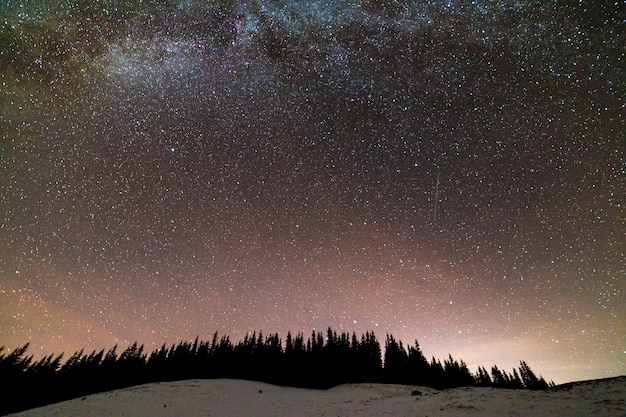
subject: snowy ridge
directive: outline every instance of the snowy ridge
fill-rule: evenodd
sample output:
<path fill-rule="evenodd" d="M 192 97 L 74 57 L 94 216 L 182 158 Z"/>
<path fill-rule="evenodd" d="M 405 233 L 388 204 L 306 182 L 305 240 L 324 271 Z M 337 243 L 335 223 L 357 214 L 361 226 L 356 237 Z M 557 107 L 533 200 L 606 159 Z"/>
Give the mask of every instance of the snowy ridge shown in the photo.
<path fill-rule="evenodd" d="M 626 416 L 626 376 L 616 378 L 569 383 L 544 391 L 516 390 L 471 387 L 443 390 L 411 386 L 379 384 L 346 384 L 325 391 L 277 386 L 259 382 L 229 379 L 195 380 L 148 384 L 84 397 L 15 414 L 20 417 L 37 416 L 133 416 L 137 417 L 180 416 L 360 416 L 579 416 Z"/>

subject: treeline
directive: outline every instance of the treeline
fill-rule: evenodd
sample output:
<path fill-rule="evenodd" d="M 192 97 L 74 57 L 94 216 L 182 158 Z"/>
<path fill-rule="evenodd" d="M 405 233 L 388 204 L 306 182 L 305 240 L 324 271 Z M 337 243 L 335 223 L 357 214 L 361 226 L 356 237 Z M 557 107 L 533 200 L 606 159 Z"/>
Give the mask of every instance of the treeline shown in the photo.
<path fill-rule="evenodd" d="M 464 386 L 482 386 L 507 388 L 546 389 L 549 385 L 542 377 L 537 377 L 523 360 L 519 369 L 508 373 L 493 366 L 490 373 L 482 367 L 473 375 L 462 360 L 458 362 L 450 356 L 442 363 L 433 357 L 431 361 L 426 360 L 417 343 L 406 348 L 391 335 L 387 335 L 383 362 L 381 346 L 373 332 L 364 333 L 359 340 L 355 333 L 337 333 L 329 328 L 326 334 L 314 332 L 306 340 L 302 332 L 294 336 L 288 332 L 285 342 L 275 333 L 264 336 L 262 332 L 249 334 L 235 345 L 227 335 L 219 337 L 217 331 L 210 341 L 195 340 L 162 347 L 149 353 L 136 343 L 119 353 L 117 345 L 108 351 L 76 352 L 62 363 L 63 355 L 50 355 L 35 362 L 27 353 L 28 343 L 8 354 L 0 347 L 0 392 L 4 393 L 0 406 L 1 415 L 90 394 L 146 383 L 199 378 L 233 378 L 255 380 L 281 385 L 322 389 L 345 383 L 369 382 L 396 383 L 426 386 L 439 389 Z"/>
<path fill-rule="evenodd" d="M 403 384 L 426 386 L 441 389 L 465 386 L 474 386 L 517 389 L 531 389 L 536 390 L 545 389 L 554 385 L 552 382 L 548 383 L 541 376 L 537 377 L 525 361 L 521 361 L 519 369 L 513 369 L 510 374 L 494 365 L 489 373 L 483 366 L 479 367 L 476 373 L 472 374 L 463 360 L 457 361 L 450 355 L 442 362 L 433 357 L 430 362 L 424 356 L 416 340 L 414 346 L 408 345 L 405 350 L 402 341 L 396 341 L 392 335 L 387 335 L 385 346 L 384 365 L 383 373 L 385 382 Z"/>

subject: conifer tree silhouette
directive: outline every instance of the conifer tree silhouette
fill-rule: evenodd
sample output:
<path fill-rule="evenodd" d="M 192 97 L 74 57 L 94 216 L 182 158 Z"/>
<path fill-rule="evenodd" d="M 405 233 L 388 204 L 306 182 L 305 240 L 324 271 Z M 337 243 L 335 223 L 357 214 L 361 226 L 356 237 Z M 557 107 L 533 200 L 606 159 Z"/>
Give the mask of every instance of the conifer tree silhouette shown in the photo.
<path fill-rule="evenodd" d="M 521 361 L 519 370 L 520 372 L 521 380 L 525 388 L 533 390 L 545 389 L 548 388 L 548 384 L 546 382 L 542 377 L 538 378 L 535 374 L 530 368 L 525 361 Z"/>
<path fill-rule="evenodd" d="M 417 340 L 415 340 L 415 345 L 408 348 L 408 361 L 407 366 L 410 376 L 410 383 L 416 385 L 427 385 L 430 374 L 430 367 L 427 360 L 423 354 Z"/>
<path fill-rule="evenodd" d="M 392 383 L 408 383 L 407 372 L 408 355 L 401 342 L 396 341 L 392 334 L 387 334 L 385 343 L 384 368 L 385 381 Z"/>

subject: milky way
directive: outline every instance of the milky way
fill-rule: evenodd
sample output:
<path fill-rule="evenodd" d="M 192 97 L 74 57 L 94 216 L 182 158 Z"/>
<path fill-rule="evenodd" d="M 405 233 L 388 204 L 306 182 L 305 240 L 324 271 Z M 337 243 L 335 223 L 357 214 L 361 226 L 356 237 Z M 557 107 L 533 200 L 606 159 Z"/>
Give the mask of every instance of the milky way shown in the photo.
<path fill-rule="evenodd" d="M 538 374 L 558 382 L 626 374 L 626 249 L 625 26 L 623 4 L 554 1 L 390 2 L 279 2 L 263 0 L 217 2 L 190 0 L 147 2 L 131 6 L 123 2 L 2 2 L 0 8 L 0 344 L 12 348 L 30 341 L 33 355 L 107 348 L 139 341 L 149 348 L 219 332 L 238 340 L 250 331 L 309 333 L 313 330 L 374 331 L 382 340 L 387 332 L 410 344 L 417 338 L 426 356 L 463 358 L 472 370 L 477 365 L 511 368 L 524 358 Z"/>

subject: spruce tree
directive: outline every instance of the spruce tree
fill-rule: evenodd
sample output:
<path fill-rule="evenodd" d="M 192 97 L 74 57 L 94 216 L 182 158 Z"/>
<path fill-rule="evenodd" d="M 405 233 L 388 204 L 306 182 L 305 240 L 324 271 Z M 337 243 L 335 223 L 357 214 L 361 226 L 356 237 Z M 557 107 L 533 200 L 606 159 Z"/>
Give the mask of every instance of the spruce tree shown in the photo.
<path fill-rule="evenodd" d="M 392 334 L 387 334 L 385 343 L 384 368 L 385 381 L 393 383 L 407 383 L 408 381 L 407 369 L 408 355 L 401 342 L 396 341 Z"/>

